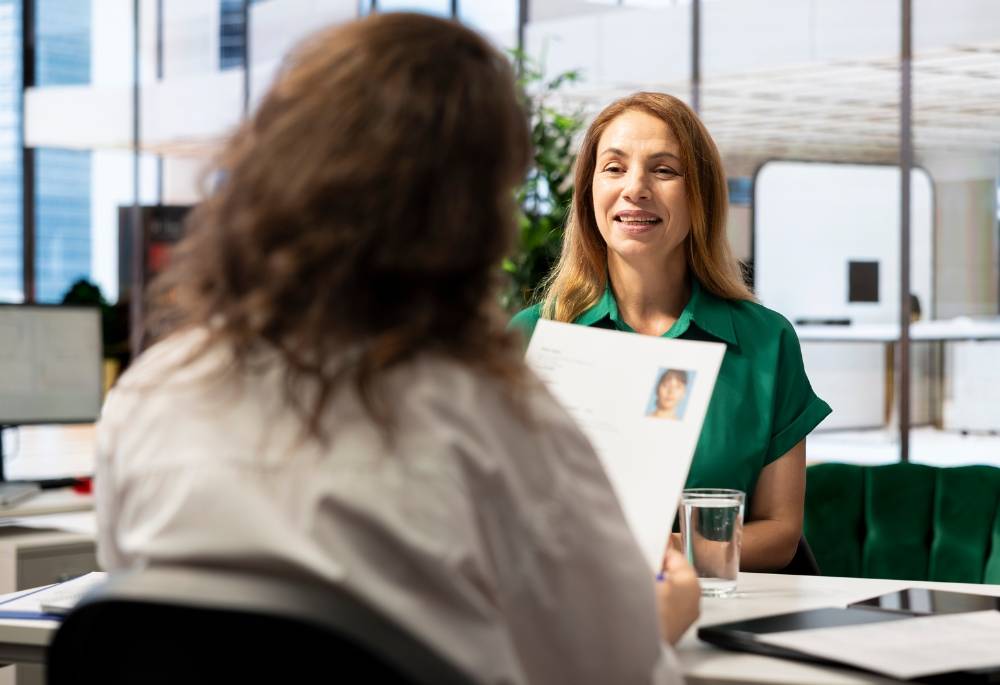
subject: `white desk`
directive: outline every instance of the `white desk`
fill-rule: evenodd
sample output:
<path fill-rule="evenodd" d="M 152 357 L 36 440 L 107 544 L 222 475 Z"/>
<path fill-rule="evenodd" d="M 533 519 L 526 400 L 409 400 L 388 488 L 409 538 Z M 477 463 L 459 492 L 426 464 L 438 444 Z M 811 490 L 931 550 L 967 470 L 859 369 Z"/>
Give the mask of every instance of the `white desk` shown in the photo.
<path fill-rule="evenodd" d="M 845 605 L 855 601 L 904 588 L 916 586 L 1000 596 L 1000 585 L 986 585 L 824 577 L 793 576 L 770 574 L 740 573 L 737 597 L 704 599 L 699 625 L 709 625 L 801 610 Z M 833 668 L 745 653 L 725 651 L 699 641 L 694 627 L 677 646 L 678 656 L 690 685 L 726 684 L 831 685 L 868 685 L 895 681 L 847 669 Z"/>
<path fill-rule="evenodd" d="M 862 429 L 895 424 L 892 415 L 895 409 L 895 347 L 900 337 L 899 322 L 843 325 L 801 325 L 794 328 L 802 344 L 807 372 L 818 394 L 830 403 L 835 413 L 821 425 L 825 429 Z M 914 322 L 908 330 L 913 343 L 939 343 L 934 349 L 926 345 L 912 349 L 911 422 L 930 423 L 943 428 L 971 427 L 992 430 L 1000 428 L 994 417 L 1000 405 L 995 391 L 976 392 L 969 384 L 972 378 L 983 375 L 981 367 L 991 369 L 993 357 L 982 358 L 984 353 L 972 354 L 972 368 L 963 370 L 963 362 L 976 342 L 1000 340 L 1000 318 L 960 318 Z M 986 354 L 996 355 L 995 341 Z"/>
<path fill-rule="evenodd" d="M 0 593 L 9 593 L 75 576 L 97 568 L 94 539 L 93 500 L 91 496 L 78 494 L 67 488 L 44 492 L 14 507 L 0 509 Z M 46 633 L 39 633 L 35 624 L 6 627 L 14 641 L 0 644 L 0 664 L 17 663 L 17 667 L 0 668 L 0 685 L 31 685 L 44 683 L 44 675 L 41 667 L 45 646 L 50 638 Z M 89 520 L 89 525 L 81 526 L 79 519 Z"/>
<path fill-rule="evenodd" d="M 806 609 L 845 605 L 854 601 L 911 586 L 919 586 L 1000 596 L 1000 585 L 986 585 L 794 576 L 745 573 L 740 575 L 738 596 L 722 599 L 704 599 L 702 606 L 702 617 L 697 625 L 706 625 Z M 694 627 L 677 646 L 678 657 L 690 685 L 722 684 L 837 685 L 867 685 L 897 682 L 855 671 L 821 666 L 757 655 L 721 650 L 697 640 Z M 47 645 L 58 626 L 58 622 L 0 619 L 0 662 L 19 663 L 42 663 Z"/>
<path fill-rule="evenodd" d="M 916 341 L 983 340 L 1000 340 L 1000 319 L 975 319 L 957 318 L 948 320 L 931 320 L 914 322 L 910 327 L 910 339 Z M 801 342 L 895 342 L 899 340 L 901 332 L 899 323 L 873 323 L 869 324 L 834 325 L 799 325 L 794 328 Z"/>

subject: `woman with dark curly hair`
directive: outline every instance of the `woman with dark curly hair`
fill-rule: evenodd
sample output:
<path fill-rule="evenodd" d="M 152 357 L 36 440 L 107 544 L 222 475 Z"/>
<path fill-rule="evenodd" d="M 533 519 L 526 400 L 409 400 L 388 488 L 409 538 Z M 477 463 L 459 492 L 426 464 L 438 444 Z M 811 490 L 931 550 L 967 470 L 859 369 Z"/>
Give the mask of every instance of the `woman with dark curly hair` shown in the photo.
<path fill-rule="evenodd" d="M 99 555 L 107 570 L 164 564 L 247 570 L 343 587 L 410 631 L 480 683 L 603 683 L 670 682 L 677 678 L 663 641 L 676 641 L 697 615 L 698 582 L 683 558 L 671 557 L 668 582 L 654 583 L 592 447 L 526 367 L 496 304 L 494 277 L 514 235 L 514 192 L 529 162 L 529 134 L 508 63 L 486 41 L 458 24 L 419 15 L 386 14 L 321 32 L 295 51 L 257 111 L 232 138 L 219 159 L 220 185 L 191 215 L 188 233 L 154 290 L 153 345 L 127 372 L 107 400 L 99 429 L 98 477 Z"/>

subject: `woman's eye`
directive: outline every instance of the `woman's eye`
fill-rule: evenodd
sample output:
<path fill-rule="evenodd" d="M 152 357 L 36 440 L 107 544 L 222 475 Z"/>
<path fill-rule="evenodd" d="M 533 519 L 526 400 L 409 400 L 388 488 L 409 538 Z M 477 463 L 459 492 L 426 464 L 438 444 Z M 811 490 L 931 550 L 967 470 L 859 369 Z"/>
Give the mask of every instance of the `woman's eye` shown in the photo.
<path fill-rule="evenodd" d="M 616 164 L 608 164 L 604 169 L 605 172 L 612 173 L 620 173 L 624 170 L 620 165 Z"/>
<path fill-rule="evenodd" d="M 668 167 L 659 167 L 654 170 L 658 175 L 675 176 L 680 175 L 676 171 Z"/>

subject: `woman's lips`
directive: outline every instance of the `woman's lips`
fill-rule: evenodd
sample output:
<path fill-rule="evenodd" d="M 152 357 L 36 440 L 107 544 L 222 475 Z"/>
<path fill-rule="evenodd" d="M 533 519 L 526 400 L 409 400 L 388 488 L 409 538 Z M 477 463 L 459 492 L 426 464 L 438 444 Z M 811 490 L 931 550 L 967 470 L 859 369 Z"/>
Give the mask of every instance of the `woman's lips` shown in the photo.
<path fill-rule="evenodd" d="M 632 210 L 620 212 L 614 215 L 613 219 L 615 223 L 622 231 L 631 235 L 638 235 L 649 231 L 663 221 L 658 216 L 649 212 L 639 211 Z"/>

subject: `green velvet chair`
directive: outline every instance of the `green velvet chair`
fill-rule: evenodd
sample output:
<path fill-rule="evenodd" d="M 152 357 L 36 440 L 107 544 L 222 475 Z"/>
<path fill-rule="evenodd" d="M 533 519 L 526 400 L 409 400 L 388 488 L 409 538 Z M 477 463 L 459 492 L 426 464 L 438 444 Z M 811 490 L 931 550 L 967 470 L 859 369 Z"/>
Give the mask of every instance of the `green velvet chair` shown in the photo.
<path fill-rule="evenodd" d="M 804 531 L 823 575 L 1000 584 L 1000 468 L 985 466 L 942 468 L 906 463 L 870 467 L 826 462 L 808 467 Z"/>

